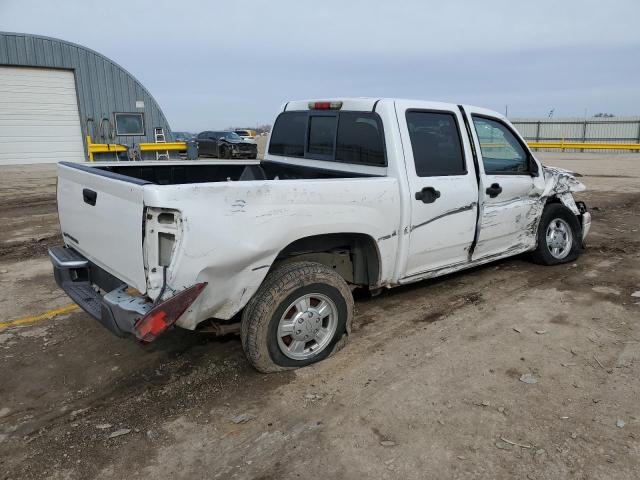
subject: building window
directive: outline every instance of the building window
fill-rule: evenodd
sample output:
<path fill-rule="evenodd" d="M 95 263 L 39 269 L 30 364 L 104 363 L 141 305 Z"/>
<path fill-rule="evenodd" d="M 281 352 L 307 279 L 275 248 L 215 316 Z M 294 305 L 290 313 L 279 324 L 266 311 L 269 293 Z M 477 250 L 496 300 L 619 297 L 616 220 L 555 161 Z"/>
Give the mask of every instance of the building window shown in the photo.
<path fill-rule="evenodd" d="M 115 118 L 116 134 L 119 136 L 141 136 L 145 135 L 143 113 L 115 113 Z"/>

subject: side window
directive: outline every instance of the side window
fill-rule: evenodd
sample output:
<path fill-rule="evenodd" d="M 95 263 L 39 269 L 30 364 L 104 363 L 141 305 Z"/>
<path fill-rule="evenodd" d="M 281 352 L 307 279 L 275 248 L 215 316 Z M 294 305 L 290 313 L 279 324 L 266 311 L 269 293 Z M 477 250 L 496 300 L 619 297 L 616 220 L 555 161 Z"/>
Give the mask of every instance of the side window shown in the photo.
<path fill-rule="evenodd" d="M 347 163 L 354 163 L 378 166 L 385 166 L 384 146 L 382 138 L 382 129 L 376 116 L 370 113 L 348 112 L 342 112 L 339 117 L 337 137 L 336 160 Z"/>
<path fill-rule="evenodd" d="M 272 131 L 269 147 L 269 154 L 278 155 L 297 157 L 304 157 L 305 132 L 307 127 L 307 112 L 283 112 L 277 118 Z"/>
<path fill-rule="evenodd" d="M 209 133 L 205 132 L 201 132 L 203 133 L 199 133 L 197 137 L 199 139 L 207 139 L 207 134 Z"/>
<path fill-rule="evenodd" d="M 308 153 L 314 155 L 329 156 L 333 156 L 337 117 L 335 116 L 317 116 L 313 115 L 309 117 L 309 128 Z"/>
<path fill-rule="evenodd" d="M 523 147 L 512 132 L 502 123 L 488 118 L 473 116 L 473 120 L 477 135 L 480 143 L 484 168 L 486 174 L 528 174 L 528 155 Z"/>
<path fill-rule="evenodd" d="M 441 112 L 410 111 L 406 112 L 406 117 L 417 175 L 421 177 L 436 176 L 462 175 L 466 173 L 466 169 L 460 134 L 455 115 L 451 113 Z"/>

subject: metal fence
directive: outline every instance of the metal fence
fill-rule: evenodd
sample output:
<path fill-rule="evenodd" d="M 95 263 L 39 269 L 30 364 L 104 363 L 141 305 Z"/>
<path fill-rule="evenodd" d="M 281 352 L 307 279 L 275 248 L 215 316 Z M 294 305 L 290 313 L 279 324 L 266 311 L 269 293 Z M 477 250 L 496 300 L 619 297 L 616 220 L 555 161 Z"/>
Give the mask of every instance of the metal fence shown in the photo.
<path fill-rule="evenodd" d="M 527 141 L 536 143 L 555 142 L 603 143 L 640 144 L 640 117 L 615 117 L 607 118 L 595 117 L 586 119 L 582 118 L 520 118 L 510 119 L 513 124 L 519 132 Z M 571 152 L 597 152 L 602 150 L 583 148 L 567 148 L 563 150 Z M 629 149 L 611 149 L 606 152 L 623 153 L 629 153 Z M 537 151 L 557 151 L 557 149 L 538 148 Z"/>

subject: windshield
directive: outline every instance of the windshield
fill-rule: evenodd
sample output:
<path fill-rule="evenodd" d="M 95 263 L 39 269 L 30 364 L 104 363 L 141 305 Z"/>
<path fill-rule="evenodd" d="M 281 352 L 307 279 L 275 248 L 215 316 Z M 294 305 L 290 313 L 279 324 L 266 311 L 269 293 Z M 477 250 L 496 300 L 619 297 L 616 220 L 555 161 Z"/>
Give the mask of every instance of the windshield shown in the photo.
<path fill-rule="evenodd" d="M 224 132 L 222 136 L 228 139 L 233 140 L 242 140 L 242 139 L 239 135 L 234 132 Z"/>

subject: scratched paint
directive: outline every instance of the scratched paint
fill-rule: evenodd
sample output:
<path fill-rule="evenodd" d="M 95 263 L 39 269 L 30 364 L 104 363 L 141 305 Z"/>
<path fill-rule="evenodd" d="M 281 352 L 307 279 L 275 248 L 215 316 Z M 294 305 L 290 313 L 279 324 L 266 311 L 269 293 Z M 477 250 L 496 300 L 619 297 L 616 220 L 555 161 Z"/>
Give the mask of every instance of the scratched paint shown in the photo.
<path fill-rule="evenodd" d="M 445 212 L 426 221 L 411 227 L 411 231 L 451 215 L 455 215 L 455 214 L 468 211 L 473 209 L 478 204 L 475 202 L 471 203 L 471 204 L 461 207 Z"/>

